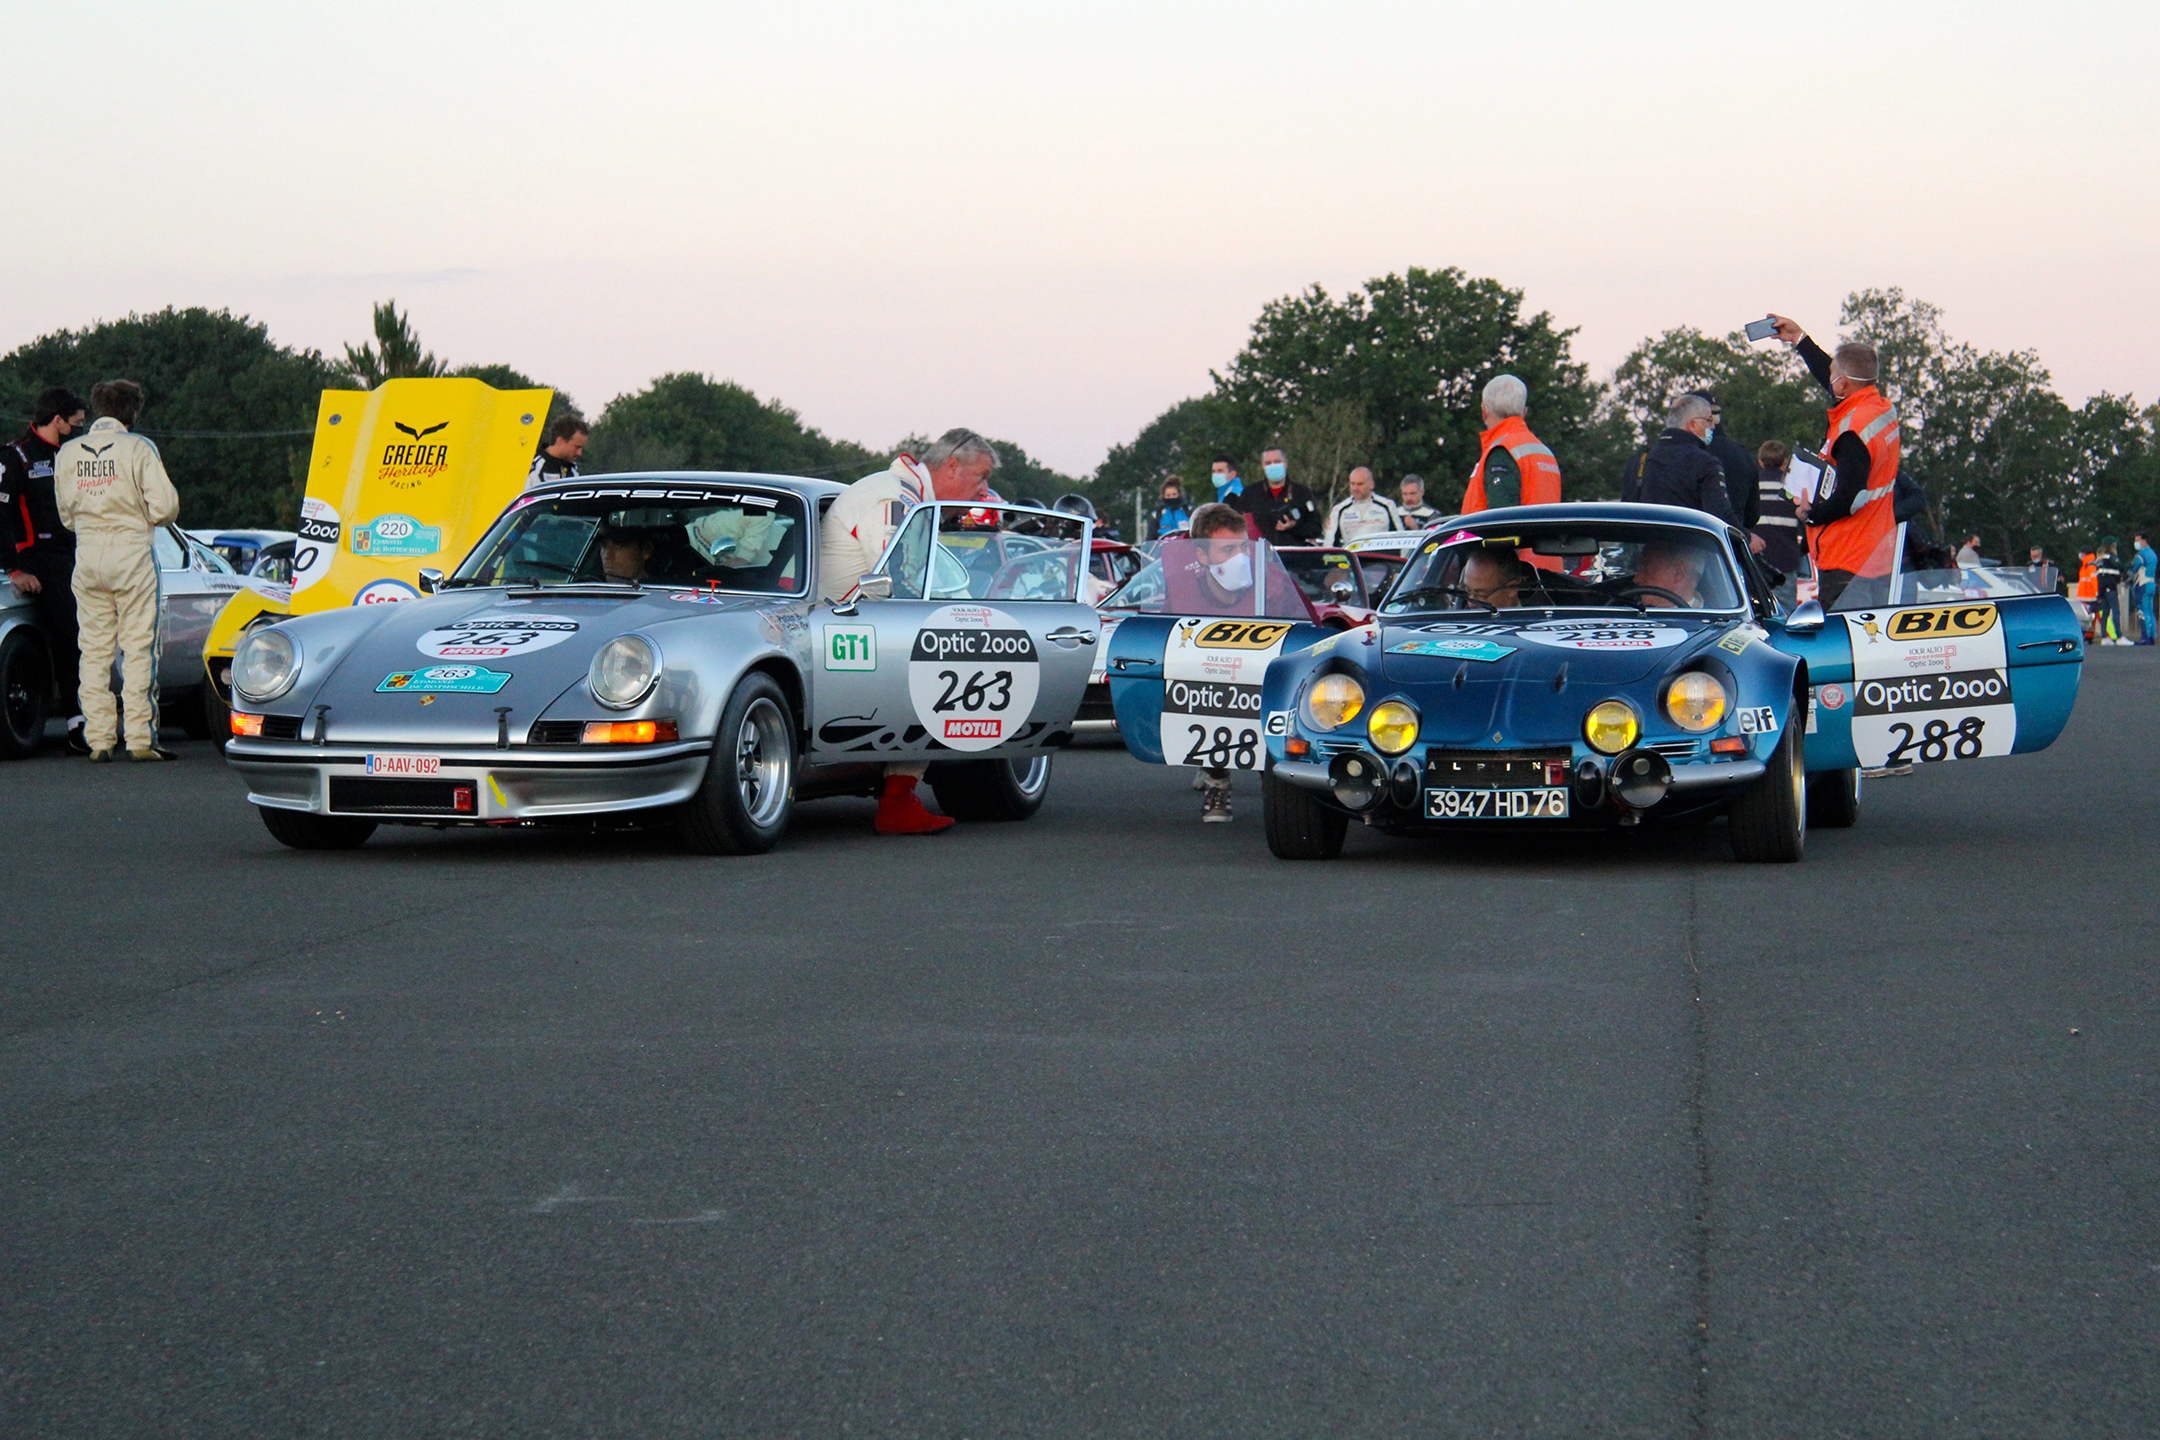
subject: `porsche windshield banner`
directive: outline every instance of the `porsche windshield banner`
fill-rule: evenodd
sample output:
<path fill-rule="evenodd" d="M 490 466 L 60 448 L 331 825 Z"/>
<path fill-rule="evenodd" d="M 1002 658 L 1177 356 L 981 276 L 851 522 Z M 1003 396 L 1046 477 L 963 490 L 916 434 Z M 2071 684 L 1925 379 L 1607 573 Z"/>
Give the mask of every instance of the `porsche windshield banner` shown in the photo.
<path fill-rule="evenodd" d="M 481 534 L 519 494 L 540 441 L 552 393 L 547 389 L 500 391 L 472 378 L 392 379 L 371 392 L 325 390 L 321 398 L 293 565 L 292 608 L 296 613 L 417 598 L 420 568 L 452 569 Z"/>

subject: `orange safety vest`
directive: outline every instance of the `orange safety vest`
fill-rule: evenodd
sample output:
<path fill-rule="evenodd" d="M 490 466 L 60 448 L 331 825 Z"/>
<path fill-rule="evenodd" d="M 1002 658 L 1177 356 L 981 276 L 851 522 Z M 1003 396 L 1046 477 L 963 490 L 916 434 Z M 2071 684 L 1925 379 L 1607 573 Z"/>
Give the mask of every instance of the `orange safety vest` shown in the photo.
<path fill-rule="evenodd" d="M 1484 459 L 1496 445 L 1506 448 L 1516 462 L 1521 479 L 1522 504 L 1557 504 L 1561 498 L 1561 476 L 1553 452 L 1532 433 L 1522 417 L 1509 416 L 1482 433 L 1478 462 L 1469 481 L 1461 513 L 1474 513 L 1488 509 L 1484 483 Z"/>
<path fill-rule="evenodd" d="M 2098 572 L 2096 553 L 2080 554 L 2080 572 L 2076 588 L 2076 597 L 2082 601 L 2097 602 L 2099 589 Z"/>
<path fill-rule="evenodd" d="M 1869 488 L 1860 495 L 1849 514 L 1811 531 L 1816 567 L 1874 577 L 1889 574 L 1893 557 L 1887 540 L 1895 530 L 1893 495 L 1901 451 L 1899 420 L 1893 405 L 1871 384 L 1853 394 L 1828 411 L 1829 427 L 1822 454 L 1828 458 L 1839 437 L 1848 432 L 1857 433 L 1869 453 Z"/>

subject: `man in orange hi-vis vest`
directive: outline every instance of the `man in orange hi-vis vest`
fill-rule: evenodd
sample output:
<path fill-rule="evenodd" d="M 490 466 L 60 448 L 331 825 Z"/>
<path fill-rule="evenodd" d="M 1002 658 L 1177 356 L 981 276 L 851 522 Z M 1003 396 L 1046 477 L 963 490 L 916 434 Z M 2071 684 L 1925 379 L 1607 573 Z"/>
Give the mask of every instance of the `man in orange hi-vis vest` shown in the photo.
<path fill-rule="evenodd" d="M 1811 372 L 1837 402 L 1828 413 L 1828 436 L 1821 451 L 1835 467 L 1835 482 L 1800 510 L 1820 580 L 1820 601 L 1828 607 L 1856 577 L 1887 577 L 1891 568 L 1895 523 L 1893 497 L 1900 456 L 1899 420 L 1893 405 L 1878 391 L 1879 357 L 1873 346 L 1855 342 L 1841 343 L 1833 354 L 1822 350 L 1793 319 L 1771 314 L 1779 338 L 1794 345 Z"/>
<path fill-rule="evenodd" d="M 1521 379 L 1504 373 L 1487 382 L 1482 395 L 1483 432 L 1480 438 L 1479 458 L 1471 476 L 1461 509 L 1464 514 L 1522 504 L 1557 503 L 1561 497 L 1561 477 L 1553 452 L 1530 431 L 1524 418 L 1527 411 L 1527 387 Z"/>

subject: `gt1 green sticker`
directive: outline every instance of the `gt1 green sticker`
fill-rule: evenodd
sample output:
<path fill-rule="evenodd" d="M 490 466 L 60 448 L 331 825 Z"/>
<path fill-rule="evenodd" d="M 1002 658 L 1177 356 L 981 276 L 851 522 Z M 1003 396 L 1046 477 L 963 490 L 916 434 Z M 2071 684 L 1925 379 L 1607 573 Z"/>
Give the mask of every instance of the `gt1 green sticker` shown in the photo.
<path fill-rule="evenodd" d="M 824 627 L 823 668 L 828 671 L 876 671 L 877 664 L 875 627 L 869 625 L 829 624 Z"/>

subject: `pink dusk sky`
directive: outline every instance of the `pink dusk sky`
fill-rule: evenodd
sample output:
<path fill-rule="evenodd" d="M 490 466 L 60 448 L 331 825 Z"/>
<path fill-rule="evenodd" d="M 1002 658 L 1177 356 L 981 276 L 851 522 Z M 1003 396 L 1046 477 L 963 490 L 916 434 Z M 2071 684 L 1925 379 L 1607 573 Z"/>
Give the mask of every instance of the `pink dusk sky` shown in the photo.
<path fill-rule="evenodd" d="M 567 389 L 588 413 L 667 370 L 702 370 L 785 402 L 826 433 L 876 444 L 961 423 L 1012 438 L 1057 467 L 1080 473 L 1231 359 L 1262 303 L 1317 281 L 1335 291 L 1415 264 L 1497 277 L 1579 332 L 1576 352 L 1602 377 L 1643 335 L 1686 324 L 1722 333 L 1772 308 L 1828 334 L 1848 290 L 1894 284 L 1943 306 L 1951 332 L 1988 348 L 2034 347 L 2073 403 L 2102 389 L 2160 398 L 2155 226 L 2160 219 L 2160 11 L 2126 4 L 1005 4 L 108 4 L 76 11 L 32 59 L 26 14 L 11 26 L 23 62 L 6 126 L 15 179 L 0 266 L 0 351 L 50 330 L 172 305 L 224 306 L 266 322 L 278 341 L 328 350 L 365 338 L 369 303 L 395 295 L 435 351 L 456 362 L 506 362 Z"/>

